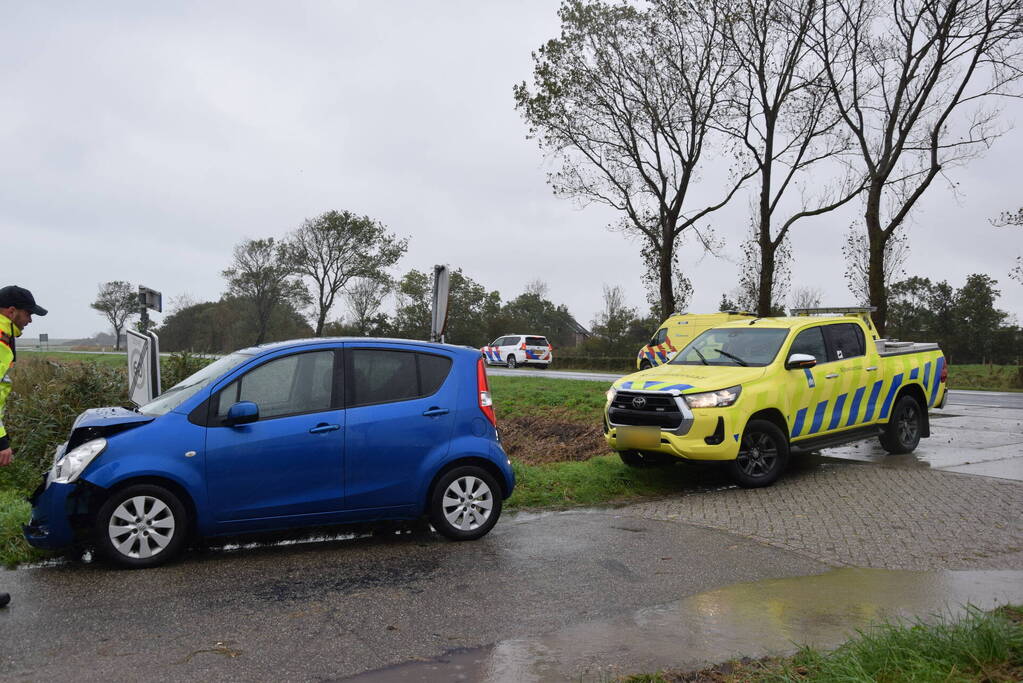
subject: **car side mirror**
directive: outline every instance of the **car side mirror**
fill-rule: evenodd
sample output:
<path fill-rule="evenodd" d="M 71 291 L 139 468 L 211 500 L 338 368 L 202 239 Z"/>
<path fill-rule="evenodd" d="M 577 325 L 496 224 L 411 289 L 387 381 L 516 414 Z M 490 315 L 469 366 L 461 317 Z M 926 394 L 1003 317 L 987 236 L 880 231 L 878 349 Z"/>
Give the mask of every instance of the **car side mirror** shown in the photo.
<path fill-rule="evenodd" d="M 787 370 L 798 369 L 806 369 L 814 367 L 817 363 L 816 359 L 813 355 L 801 353 L 792 353 L 786 362 L 785 367 Z"/>
<path fill-rule="evenodd" d="M 241 401 L 234 404 L 229 408 L 227 416 L 223 419 L 223 424 L 232 427 L 252 423 L 258 421 L 259 417 L 259 409 L 256 403 L 249 401 Z"/>

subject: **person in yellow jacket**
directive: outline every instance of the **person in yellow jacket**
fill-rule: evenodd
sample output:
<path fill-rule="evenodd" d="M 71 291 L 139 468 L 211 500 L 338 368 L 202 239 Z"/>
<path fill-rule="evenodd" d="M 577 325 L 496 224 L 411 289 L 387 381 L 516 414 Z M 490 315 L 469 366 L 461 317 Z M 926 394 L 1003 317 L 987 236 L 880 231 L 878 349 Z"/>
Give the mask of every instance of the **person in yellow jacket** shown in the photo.
<path fill-rule="evenodd" d="M 16 360 L 16 338 L 20 336 L 25 327 L 32 322 L 32 315 L 43 316 L 47 314 L 47 310 L 37 305 L 31 291 L 15 285 L 0 288 L 0 466 L 5 466 L 11 463 L 13 455 L 9 436 L 3 423 L 6 402 L 11 390 L 10 372 Z M 0 609 L 10 602 L 10 595 L 0 592 Z"/>

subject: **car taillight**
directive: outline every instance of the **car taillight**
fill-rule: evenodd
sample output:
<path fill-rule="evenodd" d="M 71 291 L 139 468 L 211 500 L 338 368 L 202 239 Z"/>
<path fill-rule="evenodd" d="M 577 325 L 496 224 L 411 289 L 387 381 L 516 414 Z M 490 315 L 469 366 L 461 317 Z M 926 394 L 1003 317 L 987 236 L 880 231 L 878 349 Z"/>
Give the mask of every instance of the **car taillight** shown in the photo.
<path fill-rule="evenodd" d="M 520 346 L 521 351 L 526 349 L 526 343 L 524 342 L 522 342 Z"/>
<path fill-rule="evenodd" d="M 942 365 L 942 369 L 940 375 L 940 382 L 944 383 L 947 379 L 948 373 L 948 364 L 947 362 Z"/>
<path fill-rule="evenodd" d="M 483 358 L 479 357 L 477 365 L 477 385 L 479 406 L 481 410 L 490 423 L 496 428 L 496 417 L 490 392 Z"/>

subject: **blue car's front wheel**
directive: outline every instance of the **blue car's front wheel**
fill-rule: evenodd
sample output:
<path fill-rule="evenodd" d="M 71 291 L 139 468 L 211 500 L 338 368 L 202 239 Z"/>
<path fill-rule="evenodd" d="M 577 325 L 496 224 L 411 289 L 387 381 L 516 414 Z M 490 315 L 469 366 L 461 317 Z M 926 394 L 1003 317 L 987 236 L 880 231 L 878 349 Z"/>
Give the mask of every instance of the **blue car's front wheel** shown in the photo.
<path fill-rule="evenodd" d="M 490 474 L 482 468 L 470 465 L 456 468 L 444 474 L 437 482 L 432 492 L 429 513 L 431 523 L 438 532 L 453 540 L 475 540 L 485 535 L 496 523 L 502 510 L 502 500 L 499 486 Z"/>
<path fill-rule="evenodd" d="M 98 548 L 105 557 L 120 565 L 133 568 L 144 568 L 160 565 L 174 558 L 183 548 L 187 536 L 188 524 L 187 510 L 175 494 L 162 487 L 150 484 L 140 484 L 127 487 L 114 493 L 100 508 L 95 523 L 95 530 Z"/>

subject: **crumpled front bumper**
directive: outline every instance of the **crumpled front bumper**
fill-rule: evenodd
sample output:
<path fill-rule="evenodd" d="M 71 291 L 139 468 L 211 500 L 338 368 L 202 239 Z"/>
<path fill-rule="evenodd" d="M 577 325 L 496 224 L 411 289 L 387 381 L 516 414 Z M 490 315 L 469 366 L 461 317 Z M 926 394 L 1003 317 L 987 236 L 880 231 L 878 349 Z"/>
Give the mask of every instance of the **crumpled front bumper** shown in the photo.
<path fill-rule="evenodd" d="M 73 495 L 77 492 L 78 483 L 67 484 L 48 483 L 45 479 L 28 500 L 33 505 L 30 523 L 23 525 L 23 533 L 28 543 L 37 548 L 52 550 L 64 548 L 74 544 L 75 534 L 70 522 L 70 518 L 74 505 Z"/>

